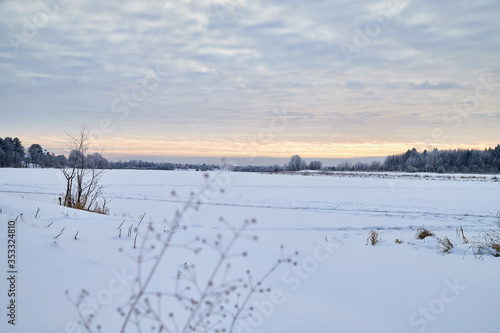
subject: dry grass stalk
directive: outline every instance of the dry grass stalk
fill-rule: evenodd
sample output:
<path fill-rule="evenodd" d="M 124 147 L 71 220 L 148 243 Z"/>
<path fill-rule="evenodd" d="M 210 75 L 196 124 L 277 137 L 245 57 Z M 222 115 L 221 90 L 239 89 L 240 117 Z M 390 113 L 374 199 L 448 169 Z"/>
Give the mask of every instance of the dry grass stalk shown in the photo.
<path fill-rule="evenodd" d="M 377 231 L 373 230 L 371 230 L 369 236 L 368 236 L 366 245 L 370 244 L 373 246 L 374 246 L 378 243 L 383 241 L 382 240 Z"/>
<path fill-rule="evenodd" d="M 123 221 L 117 229 L 121 229 L 121 228 L 125 221 L 125 218 Z"/>
<path fill-rule="evenodd" d="M 136 233 L 135 237 L 134 238 L 134 243 L 133 247 L 135 250 L 136 246 L 136 241 L 139 233 Z"/>
<path fill-rule="evenodd" d="M 465 237 L 464 232 L 462 227 L 461 226 L 456 228 L 456 236 L 459 241 L 463 244 L 468 244 L 469 242 L 469 240 Z"/>
<path fill-rule="evenodd" d="M 64 231 L 66 227 L 63 227 L 57 236 L 55 236 L 56 240 L 59 236 L 61 236 Z"/>

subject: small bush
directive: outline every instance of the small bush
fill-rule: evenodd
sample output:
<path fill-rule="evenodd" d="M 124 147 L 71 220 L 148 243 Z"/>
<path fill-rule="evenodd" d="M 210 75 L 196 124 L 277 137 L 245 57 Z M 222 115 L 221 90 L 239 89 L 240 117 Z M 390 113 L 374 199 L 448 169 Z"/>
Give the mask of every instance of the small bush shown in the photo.
<path fill-rule="evenodd" d="M 373 246 L 382 241 L 382 240 L 377 231 L 371 230 L 368 239 L 367 237 L 367 241 L 366 245 L 370 244 Z"/>
<path fill-rule="evenodd" d="M 417 229 L 416 236 L 417 239 L 424 239 L 429 236 L 434 236 L 436 235 L 424 227 L 421 227 Z"/>
<path fill-rule="evenodd" d="M 496 257 L 500 257 L 500 231 L 487 231 L 481 232 L 478 236 L 473 238 L 471 242 L 474 255 L 481 257 L 485 254 L 490 254 Z"/>
<path fill-rule="evenodd" d="M 439 238 L 439 241 L 437 246 L 436 246 L 438 253 L 444 254 L 446 253 L 450 253 L 450 251 L 454 246 L 454 245 L 451 240 L 447 237 L 443 237 L 445 238 Z"/>
<path fill-rule="evenodd" d="M 72 207 L 72 208 L 82 210 L 86 210 L 85 208 L 86 202 L 82 201 L 83 202 L 75 203 Z"/>

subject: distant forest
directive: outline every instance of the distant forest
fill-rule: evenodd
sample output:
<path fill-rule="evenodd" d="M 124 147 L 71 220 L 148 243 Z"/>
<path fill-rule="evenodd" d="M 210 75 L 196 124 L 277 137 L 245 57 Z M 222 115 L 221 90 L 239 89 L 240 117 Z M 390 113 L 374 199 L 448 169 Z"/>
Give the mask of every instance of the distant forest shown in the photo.
<path fill-rule="evenodd" d="M 293 155 L 286 165 L 260 166 L 225 166 L 234 171 L 245 172 L 276 172 L 310 170 L 341 171 L 389 171 L 420 172 L 455 173 L 500 173 L 500 144 L 495 147 L 482 150 L 471 149 L 435 150 L 419 152 L 414 148 L 402 154 L 387 156 L 383 162 L 376 162 L 366 163 L 358 162 L 354 164 L 343 162 L 336 166 L 330 166 L 324 167 L 320 161 L 312 161 L 307 163 L 298 155 Z M 71 152 L 68 156 L 53 154 L 44 149 L 38 144 L 33 144 L 26 151 L 19 138 L 0 138 L 0 167 L 9 167 L 20 168 L 27 167 L 50 168 L 65 168 L 75 157 L 76 151 Z M 222 165 L 210 164 L 190 164 L 149 162 L 140 160 L 136 160 L 113 162 L 106 159 L 99 153 L 94 153 L 86 156 L 86 162 L 97 166 L 102 169 L 136 169 L 159 170 L 191 170 L 206 171 L 220 169 Z"/>
<path fill-rule="evenodd" d="M 33 144 L 26 150 L 18 138 L 13 139 L 9 137 L 3 138 L 0 137 L 0 167 L 25 168 L 25 167 L 38 168 L 62 168 L 72 165 L 78 151 L 72 151 L 67 157 L 64 155 L 56 155 L 44 149 L 38 144 Z M 89 165 L 96 165 L 101 169 L 141 169 L 164 170 L 184 170 L 195 169 L 200 171 L 217 170 L 220 166 L 213 164 L 191 164 L 169 163 L 158 163 L 139 160 L 122 161 L 116 162 L 109 161 L 99 153 L 95 153 L 86 155 L 85 162 Z"/>
<path fill-rule="evenodd" d="M 419 152 L 414 148 L 402 154 L 387 156 L 383 162 L 361 163 L 350 165 L 346 163 L 342 163 L 333 169 L 342 171 L 346 170 L 353 171 L 393 171 L 416 172 L 458 173 L 500 173 L 500 144 L 495 147 L 482 150 L 469 149 L 435 150 Z"/>

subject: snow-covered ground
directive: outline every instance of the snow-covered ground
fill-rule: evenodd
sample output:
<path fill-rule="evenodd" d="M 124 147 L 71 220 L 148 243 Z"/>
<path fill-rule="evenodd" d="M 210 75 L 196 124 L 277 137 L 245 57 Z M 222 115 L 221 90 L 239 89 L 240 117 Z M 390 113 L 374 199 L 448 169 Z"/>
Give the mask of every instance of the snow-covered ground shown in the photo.
<path fill-rule="evenodd" d="M 246 219 L 257 219 L 249 228 L 248 235 L 258 235 L 258 242 L 244 238 L 238 240 L 234 253 L 249 255 L 232 258 L 231 274 L 245 276 L 247 268 L 257 278 L 281 256 L 280 244 L 286 254 L 297 250 L 296 265 L 281 265 L 266 282 L 273 289 L 271 293 L 258 293 L 250 304 L 255 308 L 252 317 L 245 318 L 236 325 L 234 332 L 500 332 L 500 258 L 485 256 L 481 259 L 475 258 L 468 244 L 461 244 L 456 237 L 456 228 L 462 226 L 466 237 L 471 239 L 482 231 L 499 229 L 494 216 L 500 209 L 500 184 L 494 176 L 476 177 L 389 174 L 299 175 L 239 173 L 210 173 L 216 185 L 201 195 L 202 204 L 197 211 L 188 211 L 182 223 L 187 229 L 174 235 L 182 245 L 198 236 L 209 243 L 221 233 L 225 243 L 233 230 L 219 221 L 220 216 L 237 228 Z M 192 192 L 202 189 L 207 180 L 200 171 L 148 171 L 114 170 L 107 172 L 102 181 L 111 211 L 107 216 L 69 209 L 56 205 L 64 187 L 64 179 L 57 169 L 0 169 L 0 267 L 4 276 L 9 277 L 7 263 L 8 223 L 16 218 L 16 326 L 8 324 L 9 281 L 3 277 L 0 287 L 0 301 L 3 309 L 0 332 L 85 332 L 78 324 L 78 313 L 65 294 L 65 290 L 75 300 L 83 288 L 90 294 L 80 308 L 86 315 L 97 308 L 93 328 L 101 324 L 103 332 L 118 332 L 123 320 L 117 310 L 129 297 L 137 267 L 133 258 L 139 253 L 139 245 L 133 249 L 135 232 L 128 238 L 128 229 L 137 227 L 142 215 L 137 244 L 146 234 L 150 222 L 167 236 L 168 224 Z M 176 282 L 177 270 L 195 263 L 199 280 L 207 279 L 215 257 L 209 255 L 198 257 L 183 249 L 176 249 L 161 263 L 150 290 L 171 291 Z M 183 307 L 175 300 L 164 298 L 162 305 L 165 319 L 171 313 L 182 319 Z M 437 254 L 438 237 L 448 237 L 457 244 L 448 255 Z M 377 230 L 383 241 L 375 246 L 364 245 L 371 229 Z M 416 228 L 424 226 L 437 235 L 423 240 L 415 239 Z M 126 332 L 136 332 L 131 324 Z"/>

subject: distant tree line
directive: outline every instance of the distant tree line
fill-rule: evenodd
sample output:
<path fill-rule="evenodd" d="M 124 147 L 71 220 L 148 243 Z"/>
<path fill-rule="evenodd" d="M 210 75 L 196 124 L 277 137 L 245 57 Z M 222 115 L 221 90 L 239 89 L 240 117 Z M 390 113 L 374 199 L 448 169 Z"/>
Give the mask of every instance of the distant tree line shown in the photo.
<path fill-rule="evenodd" d="M 73 165 L 75 160 L 78 159 L 79 152 L 76 150 L 72 150 L 68 157 L 61 155 L 56 155 L 44 149 L 38 144 L 33 144 L 26 150 L 19 139 L 17 137 L 13 139 L 9 137 L 4 138 L 0 138 L 0 167 L 5 167 L 20 168 L 24 167 L 39 168 L 64 168 Z M 98 166 L 98 168 L 105 169 L 109 168 L 109 162 L 98 153 L 87 154 L 85 160 L 86 165 Z M 85 159 L 79 159 L 82 161 Z"/>
<path fill-rule="evenodd" d="M 214 164 L 197 164 L 163 163 L 150 162 L 139 160 L 121 161 L 115 162 L 109 161 L 99 153 L 86 154 L 82 156 L 82 151 L 75 149 L 71 150 L 68 156 L 52 154 L 38 144 L 33 144 L 26 150 L 18 138 L 5 137 L 4 139 L 0 138 L 0 167 L 5 167 L 20 168 L 24 167 L 37 168 L 72 168 L 75 166 L 80 167 L 103 169 L 135 169 L 158 170 L 186 170 L 209 171 L 219 169 L 221 166 Z"/>
<path fill-rule="evenodd" d="M 283 165 L 261 166 L 230 166 L 231 170 L 238 172 L 272 172 L 314 170 L 341 171 L 388 171 L 454 173 L 500 173 L 500 144 L 495 147 L 482 150 L 470 149 L 441 150 L 435 149 L 428 151 L 419 152 L 414 148 L 402 154 L 387 156 L 383 162 L 376 161 L 369 163 L 358 162 L 353 164 L 346 161 L 341 163 L 336 166 L 324 167 L 320 161 L 314 160 L 308 163 L 298 155 L 292 156 L 287 164 Z M 99 153 L 87 154 L 82 159 L 80 150 L 72 150 L 68 156 L 53 154 L 44 149 L 38 144 L 33 144 L 26 151 L 19 139 L 7 137 L 0 140 L 0 167 L 12 167 L 16 168 L 25 167 L 58 168 L 74 167 L 76 160 L 85 162 L 85 166 L 100 169 L 134 169 L 157 170 L 186 170 L 209 171 L 218 170 L 222 166 L 215 164 L 188 164 L 161 162 L 150 162 L 139 160 L 121 161 L 115 162 L 109 161 Z"/>
<path fill-rule="evenodd" d="M 183 164 L 179 163 L 157 162 L 151 162 L 139 160 L 132 160 L 128 161 L 109 162 L 109 169 L 133 169 L 156 170 L 189 170 L 206 171 L 210 171 L 215 170 L 221 168 L 217 165 L 213 164 Z"/>
<path fill-rule="evenodd" d="M 236 166 L 232 167 L 232 171 L 243 172 L 277 172 L 290 171 L 313 170 L 323 170 L 322 162 L 318 161 L 312 161 L 308 163 L 298 155 L 293 155 L 290 160 L 287 164 L 281 166 L 276 164 L 271 166 L 254 166 L 250 165 L 246 166 Z"/>
<path fill-rule="evenodd" d="M 277 165 L 269 166 L 258 166 L 248 165 L 246 166 L 235 166 L 231 168 L 233 171 L 238 172 L 261 172 L 266 173 L 279 172 L 286 171 L 286 167 Z"/>
<path fill-rule="evenodd" d="M 329 170 L 342 171 L 388 171 L 446 173 L 500 173 L 500 144 L 495 147 L 482 150 L 468 149 L 442 150 L 435 149 L 428 151 L 419 152 L 414 148 L 403 154 L 387 156 L 383 162 L 363 163 L 359 162 L 352 165 L 346 162 L 341 163 L 336 167 L 330 167 Z"/>
<path fill-rule="evenodd" d="M 312 161 L 308 163 L 298 155 L 292 156 L 287 164 L 283 166 L 246 166 L 233 168 L 235 171 L 248 172 L 273 172 L 290 171 L 313 170 L 336 171 L 372 171 L 415 172 L 448 173 L 500 173 L 500 144 L 494 148 L 490 148 L 482 150 L 468 149 L 442 150 L 435 149 L 431 151 L 424 150 L 423 152 L 419 152 L 414 148 L 403 154 L 387 156 L 383 162 L 375 161 L 368 163 L 359 162 L 352 164 L 346 161 L 340 163 L 336 166 L 323 167 L 321 161 Z"/>

